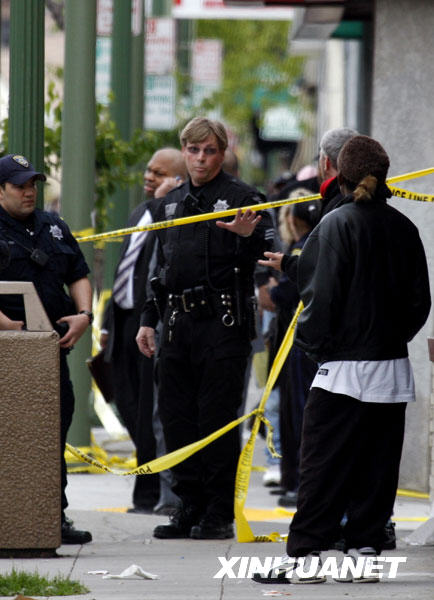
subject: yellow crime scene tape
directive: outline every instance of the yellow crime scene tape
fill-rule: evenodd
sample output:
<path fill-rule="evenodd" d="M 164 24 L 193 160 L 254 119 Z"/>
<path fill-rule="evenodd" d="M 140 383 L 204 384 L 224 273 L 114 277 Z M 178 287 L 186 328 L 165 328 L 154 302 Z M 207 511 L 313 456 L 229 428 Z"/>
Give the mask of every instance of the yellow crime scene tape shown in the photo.
<path fill-rule="evenodd" d="M 303 308 L 302 302 L 300 302 L 277 353 L 272 365 L 258 409 L 258 413 L 255 418 L 249 438 L 246 444 L 242 450 L 239 458 L 235 484 L 235 499 L 234 504 L 235 520 L 238 542 L 266 542 L 283 541 L 282 536 L 278 532 L 273 532 L 267 535 L 258 536 L 254 535 L 246 518 L 244 511 L 250 478 L 254 450 L 258 431 L 260 424 L 260 420 L 259 416 L 262 415 L 267 401 L 283 365 L 288 355 L 293 343 L 295 328 L 298 318 Z M 270 434 L 270 430 L 268 430 L 268 437 Z"/>
<path fill-rule="evenodd" d="M 82 235 L 76 238 L 79 243 L 98 241 L 106 241 L 132 234 L 135 232 L 157 230 L 204 221 L 219 219 L 230 216 L 235 216 L 240 208 L 235 208 L 221 211 L 157 222 L 142 226 L 138 226 L 120 229 L 104 233 L 89 235 Z M 244 212 L 248 210 L 257 211 L 265 210 L 298 203 L 321 199 L 321 194 L 313 194 L 313 195 L 290 199 L 289 198 L 281 200 L 268 202 L 242 207 L 240 211 Z M 434 167 L 430 168 L 392 177 L 386 180 L 388 184 L 395 183 L 421 177 L 430 174 L 434 173 Z M 425 194 L 418 194 L 397 188 L 390 188 L 397 191 L 397 196 L 422 201 L 426 201 L 431 202 L 433 197 Z"/>
<path fill-rule="evenodd" d="M 85 451 L 66 444 L 66 448 L 70 455 L 83 461 L 102 471 L 122 476 L 154 474 L 170 468 L 183 461 L 232 429 L 238 426 L 250 417 L 255 415 L 259 421 L 263 420 L 267 427 L 273 429 L 271 425 L 258 408 L 251 412 L 229 423 L 203 439 L 183 447 L 149 462 L 128 470 L 113 468 L 99 460 L 88 455 Z M 99 451 L 97 447 L 88 449 Z M 102 457 L 104 453 L 100 453 Z"/>
<path fill-rule="evenodd" d="M 71 456 L 89 464 L 97 472 L 107 472 L 122 476 L 158 473 L 179 463 L 254 415 L 255 417 L 250 436 L 240 455 L 236 476 L 234 506 L 238 542 L 266 542 L 283 541 L 287 538 L 276 532 L 258 536 L 253 534 L 245 514 L 245 507 L 251 471 L 256 468 L 252 466 L 253 454 L 257 435 L 261 421 L 265 423 L 267 430 L 267 444 L 273 456 L 278 456 L 275 451 L 272 440 L 273 427 L 264 416 L 265 405 L 293 343 L 295 329 L 298 318 L 303 308 L 302 302 L 300 302 L 273 363 L 267 380 L 262 398 L 258 408 L 221 428 L 203 439 L 139 466 L 131 468 L 125 464 L 125 460 L 114 457 L 109 461 L 106 452 L 95 445 L 89 448 L 78 449 L 66 443 L 67 459 L 71 462 Z M 239 208 L 153 223 L 145 226 L 131 227 L 100 234 L 90 234 L 85 230 L 80 232 L 81 236 L 76 238 L 78 242 L 102 241 L 120 237 L 139 231 L 156 230 L 208 220 L 213 220 L 235 215 Z M 242 213 L 247 210 L 258 211 L 292 204 L 320 199 L 319 193 L 314 195 L 291 199 L 287 199 L 242 207 Z M 434 195 L 418 194 L 397 188 L 391 188 L 393 195 L 418 201 L 433 202 Z M 434 173 L 434 167 L 389 178 L 387 184 L 413 179 Z M 401 495 L 423 498 L 428 497 L 420 492 L 401 491 Z M 119 462 L 128 469 L 119 469 L 114 465 Z M 91 457 L 87 452 L 92 452 L 96 458 Z"/>
<path fill-rule="evenodd" d="M 390 186 L 389 187 L 392 192 L 393 196 L 398 197 L 424 202 L 434 202 L 434 195 L 432 195 L 417 193 Z"/>

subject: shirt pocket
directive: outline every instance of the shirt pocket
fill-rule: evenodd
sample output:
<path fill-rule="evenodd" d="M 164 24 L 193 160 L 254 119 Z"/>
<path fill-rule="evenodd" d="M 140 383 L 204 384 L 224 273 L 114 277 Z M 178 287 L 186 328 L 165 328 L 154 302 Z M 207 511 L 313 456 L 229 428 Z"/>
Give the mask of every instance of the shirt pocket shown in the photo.
<path fill-rule="evenodd" d="M 26 249 L 14 241 L 10 241 L 8 242 L 10 253 L 10 262 L 8 267 L 0 273 L 0 278 L 7 280 L 32 280 L 33 271 L 31 267 L 30 256 L 33 248 Z"/>
<path fill-rule="evenodd" d="M 70 268 L 70 266 L 75 256 L 74 250 L 65 243 L 59 240 L 48 250 L 49 258 L 47 266 L 51 271 L 55 271 L 58 276 L 65 278 Z"/>

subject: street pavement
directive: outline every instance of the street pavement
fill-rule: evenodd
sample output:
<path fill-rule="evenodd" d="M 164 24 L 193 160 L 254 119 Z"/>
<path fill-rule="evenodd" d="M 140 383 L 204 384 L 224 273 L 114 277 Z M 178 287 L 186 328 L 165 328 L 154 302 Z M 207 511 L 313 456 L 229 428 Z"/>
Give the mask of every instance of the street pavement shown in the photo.
<path fill-rule="evenodd" d="M 434 600 L 434 546 L 409 545 L 402 540 L 420 525 L 431 514 L 428 500 L 398 496 L 394 515 L 397 529 L 398 549 L 384 553 L 389 557 L 406 557 L 405 565 L 400 563 L 396 579 L 383 578 L 380 583 L 367 585 L 337 583 L 332 580 L 320 585 L 261 585 L 248 578 L 231 577 L 215 578 L 223 563 L 235 557 L 258 557 L 262 561 L 267 557 L 279 557 L 285 552 L 283 543 L 239 543 L 235 540 L 159 540 L 152 537 L 153 527 L 167 522 L 167 517 L 130 514 L 125 512 L 131 501 L 133 478 L 106 474 L 69 474 L 67 493 L 70 505 L 67 513 L 74 521 L 75 527 L 92 531 L 93 542 L 83 546 L 61 546 L 57 551 L 58 557 L 50 559 L 0 559 L 0 573 L 5 574 L 13 568 L 52 576 L 62 574 L 82 583 L 91 591 L 87 594 L 67 597 L 71 600 L 253 600 L 269 596 L 318 600 L 348 598 L 357 599 Z M 274 532 L 287 533 L 289 518 L 276 513 L 277 501 L 262 484 L 262 473 L 254 470 L 251 477 L 247 502 L 249 521 L 255 535 Z M 112 575 L 119 574 L 132 565 L 137 565 L 146 572 L 157 575 L 158 579 L 144 579 L 136 576 L 128 579 L 104 579 L 102 575 L 90 573 L 105 571 Z M 132 452 L 131 443 L 104 440 L 104 430 L 98 428 L 95 432 L 97 438 L 109 451 L 122 456 Z M 258 439 L 255 450 L 254 465 L 265 465 L 263 441 Z M 232 569 L 234 576 L 239 574 L 241 558 Z"/>

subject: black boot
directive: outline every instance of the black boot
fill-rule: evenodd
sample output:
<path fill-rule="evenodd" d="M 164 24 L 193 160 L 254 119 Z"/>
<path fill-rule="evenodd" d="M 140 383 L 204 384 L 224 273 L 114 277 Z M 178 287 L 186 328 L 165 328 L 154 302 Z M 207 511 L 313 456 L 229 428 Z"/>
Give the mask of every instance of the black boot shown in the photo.
<path fill-rule="evenodd" d="M 199 524 L 192 527 L 191 530 L 190 537 L 194 539 L 228 539 L 234 537 L 234 531 L 232 522 L 228 522 L 216 517 L 208 516 L 202 518 Z"/>
<path fill-rule="evenodd" d="M 156 527 L 153 532 L 154 537 L 161 539 L 181 539 L 190 537 L 190 532 L 193 526 L 196 525 L 199 520 L 200 516 L 197 509 L 195 507 L 187 506 L 189 507 L 178 508 L 170 518 L 170 523 L 167 525 L 160 525 Z"/>
<path fill-rule="evenodd" d="M 80 545 L 88 543 L 92 541 L 92 536 L 90 532 L 82 530 L 75 529 L 72 522 L 68 520 L 63 520 L 61 527 L 61 540 L 62 544 L 78 544 Z"/>

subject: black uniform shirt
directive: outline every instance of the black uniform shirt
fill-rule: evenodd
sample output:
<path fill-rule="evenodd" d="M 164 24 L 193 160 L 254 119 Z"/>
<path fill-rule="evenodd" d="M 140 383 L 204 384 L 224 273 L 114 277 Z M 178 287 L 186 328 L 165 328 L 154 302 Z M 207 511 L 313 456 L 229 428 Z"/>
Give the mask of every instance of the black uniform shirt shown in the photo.
<path fill-rule="evenodd" d="M 274 232 L 271 216 L 266 212 L 262 212 L 262 219 L 251 236 L 244 238 L 229 231 L 217 227 L 214 220 L 198 222 L 158 231 L 159 247 L 159 261 L 161 280 L 168 291 L 178 294 L 189 288 L 203 285 L 213 289 L 232 288 L 234 280 L 234 267 L 240 267 L 242 286 L 246 293 L 253 294 L 253 273 L 256 259 L 260 258 L 265 250 L 273 248 Z M 221 171 L 215 178 L 200 188 L 194 188 L 190 181 L 171 191 L 161 202 L 155 214 L 155 221 L 161 221 L 205 213 L 209 213 L 256 204 L 266 200 L 254 188 Z M 155 314 L 152 305 L 149 301 L 144 309 L 148 316 L 142 315 L 142 324 L 155 326 Z M 230 221 L 235 217 L 231 216 L 222 220 Z"/>
<path fill-rule="evenodd" d="M 33 219 L 22 221 L 13 218 L 0 206 L 0 239 L 8 241 L 11 257 L 9 266 L 0 272 L 0 281 L 29 281 L 33 282 L 47 314 L 53 324 L 63 316 L 74 314 L 76 310 L 72 300 L 65 290 L 64 285 L 69 285 L 86 276 L 90 272 L 78 244 L 65 223 L 59 217 L 47 212 L 36 209 L 33 214 Z M 21 295 L 0 295 L 0 310 L 13 320 L 25 320 L 23 300 Z M 45 266 L 40 266 L 31 259 L 31 251 L 36 248 L 48 255 L 48 260 Z"/>

